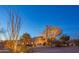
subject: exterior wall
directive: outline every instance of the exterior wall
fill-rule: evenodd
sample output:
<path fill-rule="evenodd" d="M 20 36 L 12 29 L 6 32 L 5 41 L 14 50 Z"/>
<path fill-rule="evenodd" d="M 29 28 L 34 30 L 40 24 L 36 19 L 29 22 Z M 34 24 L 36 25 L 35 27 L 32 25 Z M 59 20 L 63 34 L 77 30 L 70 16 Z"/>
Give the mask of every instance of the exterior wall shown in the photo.
<path fill-rule="evenodd" d="M 34 46 L 45 45 L 47 42 L 47 40 L 42 37 L 39 37 L 34 40 L 34 45 L 33 43 Z"/>

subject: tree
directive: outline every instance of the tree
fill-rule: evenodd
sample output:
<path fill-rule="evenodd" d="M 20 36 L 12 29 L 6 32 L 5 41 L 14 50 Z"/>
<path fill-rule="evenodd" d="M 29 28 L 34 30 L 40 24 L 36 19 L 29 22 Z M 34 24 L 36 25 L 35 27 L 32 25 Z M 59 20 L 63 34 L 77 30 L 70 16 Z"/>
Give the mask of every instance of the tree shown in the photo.
<path fill-rule="evenodd" d="M 70 36 L 66 35 L 62 35 L 60 39 L 62 43 L 62 46 L 68 46 L 70 44 L 68 42 L 70 38 Z"/>
<path fill-rule="evenodd" d="M 47 39 L 52 38 L 56 38 L 58 36 L 62 33 L 61 29 L 59 27 L 47 26 L 46 27 L 46 28 L 44 32 L 43 33 L 43 37 Z M 54 39 L 51 40 L 53 41 Z"/>
<path fill-rule="evenodd" d="M 21 38 L 21 40 L 24 44 L 25 45 L 29 45 L 31 42 L 31 38 L 30 34 L 26 33 L 24 33 Z"/>
<path fill-rule="evenodd" d="M 30 34 L 26 33 L 24 33 L 22 37 L 22 38 L 26 39 L 30 39 L 31 38 Z"/>
<path fill-rule="evenodd" d="M 3 35 L 5 39 L 7 38 L 5 33 L 7 32 L 4 30 L 4 29 L 1 25 L 0 23 L 0 40 L 1 38 L 2 40 L 1 36 L 2 37 L 1 35 Z"/>
<path fill-rule="evenodd" d="M 11 10 L 9 10 L 9 19 L 7 19 L 7 29 L 8 35 L 10 40 L 14 40 L 14 45 L 13 43 L 14 47 L 13 49 L 15 53 L 16 51 L 17 45 L 17 41 L 19 37 L 19 34 L 21 26 L 21 18 L 17 15 L 15 11 Z"/>
<path fill-rule="evenodd" d="M 66 35 L 62 35 L 60 39 L 63 41 L 68 41 L 70 38 L 70 36 Z"/>
<path fill-rule="evenodd" d="M 52 42 L 56 39 L 57 35 L 58 36 L 62 33 L 61 29 L 59 27 L 47 26 L 46 27 L 46 28 L 44 32 L 43 33 L 43 37 L 48 41 L 50 38 L 50 42 L 51 44 L 50 44 L 52 48 Z"/>

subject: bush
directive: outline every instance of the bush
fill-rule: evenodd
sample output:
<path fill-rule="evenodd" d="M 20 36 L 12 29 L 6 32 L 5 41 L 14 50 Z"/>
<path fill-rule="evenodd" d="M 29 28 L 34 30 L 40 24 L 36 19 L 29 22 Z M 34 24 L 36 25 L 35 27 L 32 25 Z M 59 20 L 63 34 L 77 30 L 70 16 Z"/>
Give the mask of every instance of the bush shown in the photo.
<path fill-rule="evenodd" d="M 26 46 L 20 45 L 18 45 L 16 51 L 17 53 L 21 53 L 22 52 L 23 53 L 32 51 L 31 50 L 31 48 Z"/>

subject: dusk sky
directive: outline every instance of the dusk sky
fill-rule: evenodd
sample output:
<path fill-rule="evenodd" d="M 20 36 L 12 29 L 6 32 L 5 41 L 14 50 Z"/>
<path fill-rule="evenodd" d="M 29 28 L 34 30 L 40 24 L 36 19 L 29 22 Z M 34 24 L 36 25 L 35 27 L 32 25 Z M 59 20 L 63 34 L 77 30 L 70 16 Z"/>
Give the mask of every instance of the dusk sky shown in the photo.
<path fill-rule="evenodd" d="M 40 5 L 35 6 L 31 5 L 30 6 L 26 5 L 27 6 L 0 6 L 0 26 L 1 24 L 6 31 L 6 24 L 7 12 L 5 12 L 9 9 L 15 9 L 19 15 L 20 16 L 21 16 L 22 21 L 22 25 L 20 35 L 21 35 L 26 32 L 30 34 L 32 37 L 40 35 L 44 30 L 47 24 L 48 25 L 60 27 L 63 31 L 63 34 L 67 34 L 71 36 L 72 37 L 78 37 L 79 35 L 79 6 L 67 6 L 69 5 L 63 6 L 64 5 L 59 6 L 55 5 L 57 6 L 53 5 L 48 5 L 50 6 L 45 5 L 41 6 L 43 5 L 40 6 Z"/>

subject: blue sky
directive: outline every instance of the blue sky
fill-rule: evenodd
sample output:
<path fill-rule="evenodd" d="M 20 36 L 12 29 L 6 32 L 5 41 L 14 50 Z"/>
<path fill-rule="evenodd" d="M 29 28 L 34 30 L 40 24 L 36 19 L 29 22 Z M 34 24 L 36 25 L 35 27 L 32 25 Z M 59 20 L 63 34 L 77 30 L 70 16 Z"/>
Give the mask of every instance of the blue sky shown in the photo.
<path fill-rule="evenodd" d="M 6 29 L 6 24 L 7 12 L 5 12 L 9 9 L 15 9 L 17 12 L 21 17 L 22 21 L 22 25 L 20 34 L 21 36 L 24 32 L 28 32 L 32 37 L 40 35 L 44 30 L 44 29 L 46 25 L 50 25 L 59 27 L 63 30 L 63 34 L 67 34 L 71 36 L 72 37 L 78 37 L 79 35 L 79 6 L 74 5 L 76 6 L 61 5 L 57 6 L 58 5 L 48 5 L 50 6 L 46 5 L 41 6 L 43 5 L 36 5 L 38 6 L 34 5 L 29 5 L 31 6 L 27 5 L 25 6 L 0 6 L 0 22 L 4 29 Z"/>

